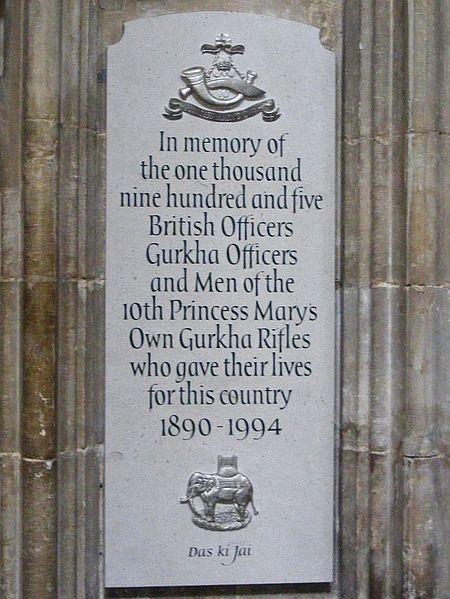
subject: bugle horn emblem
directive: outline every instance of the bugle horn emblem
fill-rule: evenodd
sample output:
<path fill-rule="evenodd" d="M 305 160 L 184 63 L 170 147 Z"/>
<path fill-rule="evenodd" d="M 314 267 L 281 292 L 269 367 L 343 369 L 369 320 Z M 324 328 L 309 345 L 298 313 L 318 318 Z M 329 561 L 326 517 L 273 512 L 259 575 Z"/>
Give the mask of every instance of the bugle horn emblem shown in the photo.
<path fill-rule="evenodd" d="M 263 99 L 266 92 L 253 84 L 258 75 L 255 71 L 249 70 L 245 73 L 240 72 L 234 63 L 233 56 L 244 54 L 246 48 L 242 45 L 233 45 L 229 35 L 223 34 L 217 37 L 214 45 L 204 43 L 201 47 L 202 54 L 210 54 L 214 56 L 212 64 L 208 69 L 203 66 L 193 66 L 182 71 L 181 78 L 186 85 L 179 90 L 179 98 L 171 98 L 164 114 L 167 119 L 174 120 L 181 119 L 185 112 L 194 116 L 208 120 L 231 122 L 243 120 L 260 113 L 265 121 L 276 121 L 280 115 L 279 110 L 272 99 Z M 250 102 L 249 106 L 242 110 L 230 110 L 238 107 L 245 102 Z M 187 102 L 187 98 L 192 98 L 196 103 Z"/>

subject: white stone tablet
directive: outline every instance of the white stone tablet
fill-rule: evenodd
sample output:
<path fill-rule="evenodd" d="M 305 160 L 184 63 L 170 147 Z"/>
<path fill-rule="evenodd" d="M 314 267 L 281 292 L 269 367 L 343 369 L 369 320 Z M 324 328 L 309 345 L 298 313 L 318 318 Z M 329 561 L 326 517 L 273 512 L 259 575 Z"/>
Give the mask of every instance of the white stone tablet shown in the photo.
<path fill-rule="evenodd" d="M 108 51 L 106 365 L 106 587 L 327 582 L 333 579 L 333 526 L 335 361 L 335 56 L 321 45 L 317 29 L 293 21 L 241 13 L 199 12 L 144 19 L 126 25 L 123 39 Z"/>

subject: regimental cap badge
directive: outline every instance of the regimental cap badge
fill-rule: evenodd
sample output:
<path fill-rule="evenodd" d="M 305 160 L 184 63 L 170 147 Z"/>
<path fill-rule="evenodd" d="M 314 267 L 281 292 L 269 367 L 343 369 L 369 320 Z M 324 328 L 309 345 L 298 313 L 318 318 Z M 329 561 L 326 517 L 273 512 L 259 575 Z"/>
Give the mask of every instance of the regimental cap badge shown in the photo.
<path fill-rule="evenodd" d="M 192 522 L 197 526 L 206 530 L 223 531 L 238 530 L 247 526 L 251 522 L 252 517 L 249 506 L 251 506 L 254 516 L 258 514 L 253 501 L 253 485 L 249 478 L 238 470 L 237 456 L 218 456 L 217 472 L 213 474 L 198 472 L 191 473 L 188 481 L 186 496 L 181 498 L 179 502 L 189 504 L 192 514 Z"/>
<path fill-rule="evenodd" d="M 182 118 L 184 112 L 206 120 L 225 122 L 235 122 L 243 120 L 261 113 L 264 121 L 274 121 L 279 118 L 280 113 L 273 99 L 264 99 L 265 91 L 254 85 L 257 75 L 256 71 L 248 70 L 244 75 L 233 62 L 233 55 L 243 55 L 246 48 L 242 45 L 233 45 L 231 38 L 227 35 L 222 33 L 216 39 L 214 44 L 203 44 L 200 49 L 203 54 L 213 54 L 213 60 L 211 66 L 207 69 L 203 66 L 194 66 L 183 71 L 180 76 L 186 86 L 179 90 L 180 98 L 171 98 L 163 116 L 171 120 L 178 120 Z M 251 104 L 247 107 L 239 110 L 233 110 L 247 101 Z M 192 102 L 186 102 L 189 97 Z"/>

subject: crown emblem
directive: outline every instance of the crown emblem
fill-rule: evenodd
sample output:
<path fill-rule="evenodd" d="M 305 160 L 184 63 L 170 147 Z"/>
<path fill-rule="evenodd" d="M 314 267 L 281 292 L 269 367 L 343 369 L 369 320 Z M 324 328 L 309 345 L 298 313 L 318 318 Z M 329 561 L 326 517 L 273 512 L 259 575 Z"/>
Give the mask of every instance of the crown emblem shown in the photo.
<path fill-rule="evenodd" d="M 227 35 L 222 33 L 216 39 L 214 44 L 203 44 L 200 49 L 202 54 L 213 54 L 213 61 L 209 68 L 202 66 L 193 66 L 182 71 L 181 78 L 186 85 L 179 90 L 179 98 L 171 98 L 163 116 L 170 120 L 180 120 L 184 112 L 206 120 L 228 122 L 234 122 L 243 120 L 261 113 L 264 121 L 274 121 L 279 118 L 280 113 L 273 99 L 264 99 L 266 92 L 254 84 L 258 73 L 249 69 L 244 75 L 234 63 L 233 56 L 244 54 L 246 48 L 242 45 L 233 45 L 231 38 Z M 249 104 L 246 108 L 239 110 L 234 109 L 245 103 Z M 187 103 L 188 98 L 193 101 Z"/>

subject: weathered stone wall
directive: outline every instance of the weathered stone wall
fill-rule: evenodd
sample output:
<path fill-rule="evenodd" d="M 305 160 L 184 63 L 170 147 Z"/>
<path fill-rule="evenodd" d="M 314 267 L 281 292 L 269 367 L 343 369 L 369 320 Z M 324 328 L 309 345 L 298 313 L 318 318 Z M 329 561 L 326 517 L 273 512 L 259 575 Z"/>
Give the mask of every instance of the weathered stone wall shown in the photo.
<path fill-rule="evenodd" d="M 342 349 L 337 471 L 336 582 L 331 587 L 312 585 L 284 588 L 134 591 L 109 593 L 109 597 L 302 597 L 306 599 L 447 599 L 450 595 L 449 554 L 450 532 L 448 455 L 450 375 L 450 113 L 450 0 L 348 0 L 342 4 L 329 0 L 228 0 L 111 0 L 4 0 L 4 72 L 0 78 L 1 294 L 0 527 L 0 597 L 7 599 L 95 599 L 103 596 L 102 555 L 103 325 L 106 47 L 120 38 L 125 20 L 184 10 L 241 10 L 291 18 L 320 27 L 323 43 L 337 51 L 338 145 L 341 199 L 338 258 L 342 313 L 339 340 Z"/>

